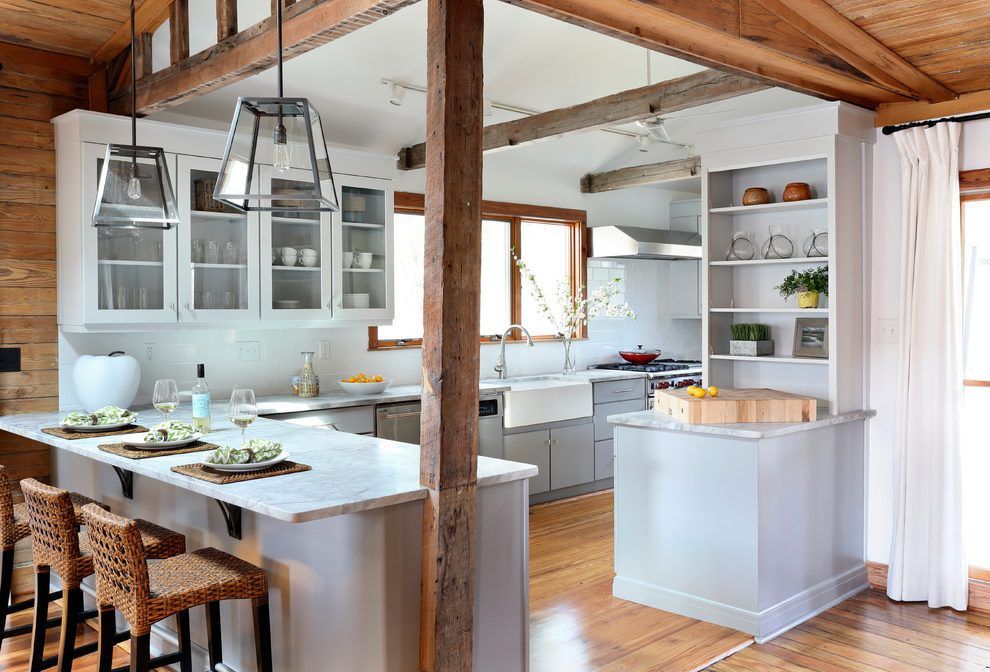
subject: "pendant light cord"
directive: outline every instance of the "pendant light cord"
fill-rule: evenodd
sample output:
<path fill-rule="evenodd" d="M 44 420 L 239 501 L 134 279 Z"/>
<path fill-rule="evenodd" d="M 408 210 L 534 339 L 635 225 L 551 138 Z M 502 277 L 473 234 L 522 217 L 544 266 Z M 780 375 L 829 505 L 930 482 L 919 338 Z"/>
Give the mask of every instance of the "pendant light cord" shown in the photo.
<path fill-rule="evenodd" d="M 283 47 L 282 20 L 282 0 L 276 0 L 276 17 L 277 39 L 277 77 L 278 97 L 283 98 L 283 57 L 282 53 Z"/>
<path fill-rule="evenodd" d="M 130 28 L 131 50 L 131 123 L 132 147 L 136 148 L 137 144 L 136 135 L 136 57 L 135 1 L 131 0 L 130 5 Z M 137 177 L 138 170 L 137 163 L 137 154 L 135 149 L 132 153 L 132 177 Z"/>

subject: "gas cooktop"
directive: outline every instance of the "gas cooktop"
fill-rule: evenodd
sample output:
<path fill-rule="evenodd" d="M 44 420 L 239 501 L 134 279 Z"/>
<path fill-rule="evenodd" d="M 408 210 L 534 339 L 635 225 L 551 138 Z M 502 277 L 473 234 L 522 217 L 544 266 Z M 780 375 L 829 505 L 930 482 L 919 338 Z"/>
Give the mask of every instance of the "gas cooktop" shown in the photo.
<path fill-rule="evenodd" d="M 616 370 L 647 373 L 661 373 L 699 369 L 701 368 L 701 362 L 696 360 L 687 360 L 659 359 L 647 364 L 636 364 L 621 362 L 594 365 L 588 368 L 597 369 Z"/>

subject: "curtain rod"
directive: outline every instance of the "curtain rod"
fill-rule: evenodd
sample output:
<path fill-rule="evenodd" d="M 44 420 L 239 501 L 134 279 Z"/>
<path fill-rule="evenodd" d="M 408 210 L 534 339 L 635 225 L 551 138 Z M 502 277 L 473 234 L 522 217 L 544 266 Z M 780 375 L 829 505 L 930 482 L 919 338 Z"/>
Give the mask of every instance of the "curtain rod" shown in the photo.
<path fill-rule="evenodd" d="M 972 121 L 990 118 L 990 112 L 985 112 L 970 115 L 951 117 L 908 123 L 900 125 L 883 126 L 882 131 L 883 135 L 890 135 L 899 131 L 911 128 L 924 126 L 931 127 L 939 123 L 952 121 L 957 122 L 963 122 Z"/>

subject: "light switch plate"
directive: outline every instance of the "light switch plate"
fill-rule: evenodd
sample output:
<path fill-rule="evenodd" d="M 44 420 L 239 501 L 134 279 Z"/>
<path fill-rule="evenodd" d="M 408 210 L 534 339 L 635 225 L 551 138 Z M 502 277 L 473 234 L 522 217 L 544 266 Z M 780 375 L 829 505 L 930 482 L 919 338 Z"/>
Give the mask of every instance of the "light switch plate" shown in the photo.
<path fill-rule="evenodd" d="M 320 340 L 318 344 L 318 356 L 320 360 L 325 360 L 330 359 L 331 353 L 330 340 Z"/>
<path fill-rule="evenodd" d="M 260 342 L 254 341 L 247 342 L 237 342 L 237 361 L 241 362 L 256 361 L 260 360 Z"/>
<path fill-rule="evenodd" d="M 899 341 L 899 329 L 898 320 L 893 318 L 878 318 L 875 323 L 874 341 L 878 344 L 897 344 Z"/>

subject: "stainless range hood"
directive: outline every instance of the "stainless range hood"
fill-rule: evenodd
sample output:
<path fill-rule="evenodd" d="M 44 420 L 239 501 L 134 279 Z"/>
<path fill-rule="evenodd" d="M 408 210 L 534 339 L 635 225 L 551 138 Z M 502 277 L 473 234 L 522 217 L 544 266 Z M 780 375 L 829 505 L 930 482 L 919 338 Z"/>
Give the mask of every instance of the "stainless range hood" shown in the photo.
<path fill-rule="evenodd" d="M 669 260 L 692 259 L 702 259 L 702 240 L 699 234 L 687 231 L 613 226 L 591 227 L 591 257 L 604 259 L 611 258 Z"/>

